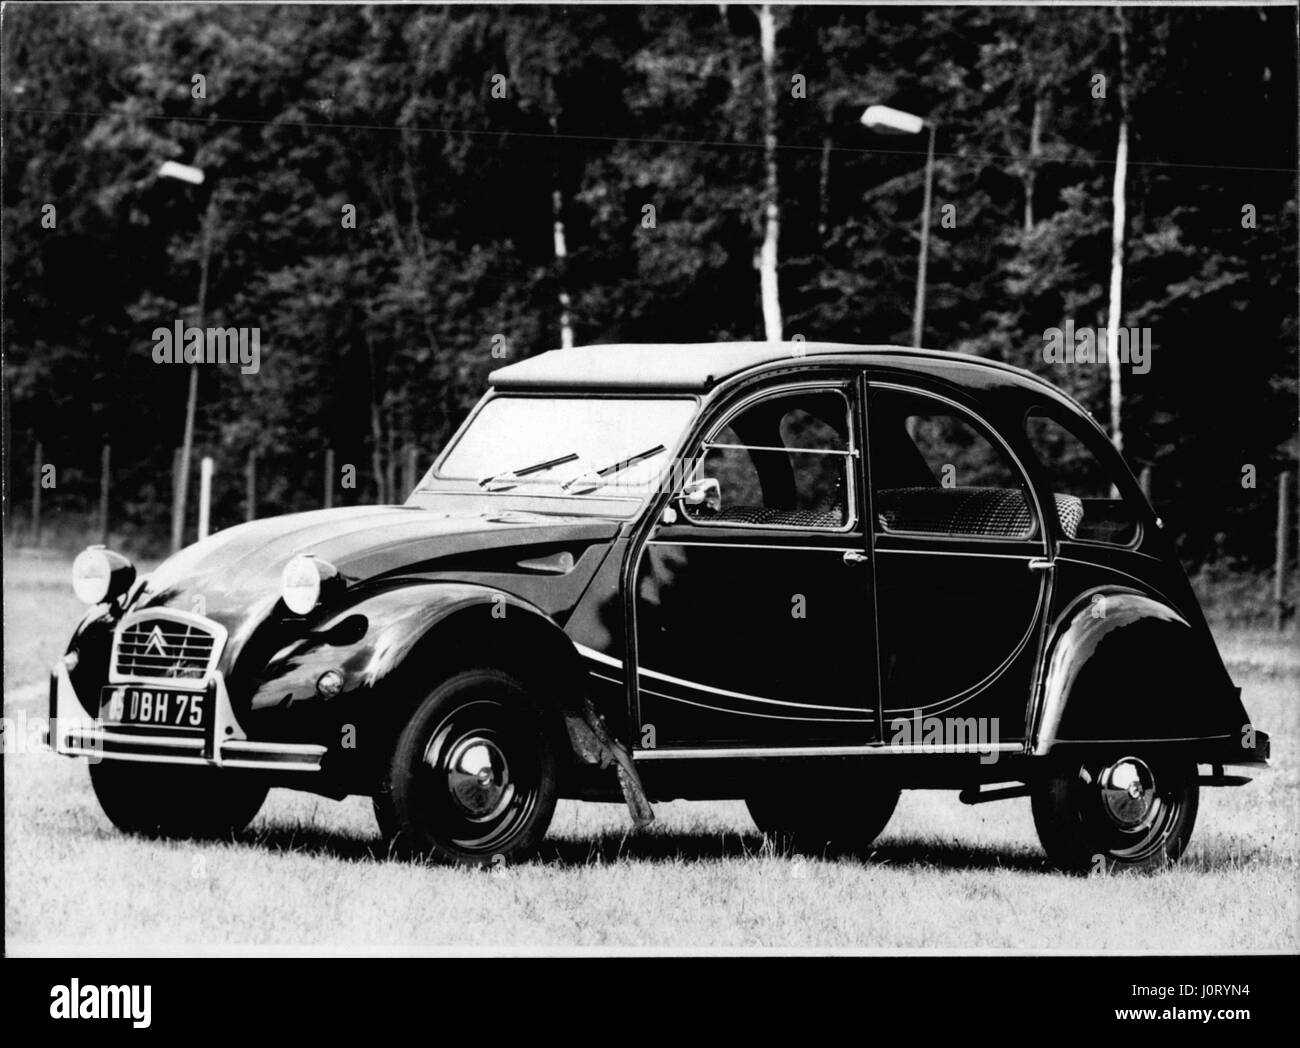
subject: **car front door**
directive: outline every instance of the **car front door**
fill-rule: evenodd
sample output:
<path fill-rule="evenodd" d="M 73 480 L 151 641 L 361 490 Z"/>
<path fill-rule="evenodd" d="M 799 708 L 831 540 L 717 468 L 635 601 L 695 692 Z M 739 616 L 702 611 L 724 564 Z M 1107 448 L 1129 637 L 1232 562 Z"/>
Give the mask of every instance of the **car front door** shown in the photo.
<path fill-rule="evenodd" d="M 886 744 L 997 752 L 1024 739 L 1026 710 L 1034 682 L 1052 569 L 1038 499 L 1018 459 L 993 427 L 972 408 L 939 393 L 882 382 L 869 382 L 867 409 L 884 737 Z M 1050 512 L 1070 513 L 1070 504 L 1060 504 Z"/>
<path fill-rule="evenodd" d="M 695 463 L 692 476 L 707 493 L 700 505 L 680 507 L 655 524 L 635 567 L 636 708 L 640 727 L 633 735 L 639 750 L 778 749 L 866 745 L 878 739 L 878 692 L 870 559 L 863 525 L 860 414 L 854 376 L 846 373 L 817 381 L 762 389 L 728 405 L 687 460 Z"/>

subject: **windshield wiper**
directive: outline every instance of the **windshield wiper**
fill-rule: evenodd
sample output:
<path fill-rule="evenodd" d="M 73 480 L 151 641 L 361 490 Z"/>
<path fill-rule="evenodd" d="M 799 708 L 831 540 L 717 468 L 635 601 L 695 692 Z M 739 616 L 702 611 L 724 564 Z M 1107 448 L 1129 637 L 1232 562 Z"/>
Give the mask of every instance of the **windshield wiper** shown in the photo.
<path fill-rule="evenodd" d="M 485 487 L 505 477 L 521 477 L 546 470 L 578 460 L 580 456 L 576 453 L 571 453 L 516 469 L 497 472 L 481 479 L 477 482 L 480 487 Z"/>
<path fill-rule="evenodd" d="M 665 445 L 659 444 L 598 469 L 591 470 L 571 478 L 561 485 L 561 490 L 567 491 L 579 483 L 585 483 L 590 485 L 586 490 L 591 491 L 601 486 L 606 479 L 635 464 L 653 457 L 665 451 Z"/>

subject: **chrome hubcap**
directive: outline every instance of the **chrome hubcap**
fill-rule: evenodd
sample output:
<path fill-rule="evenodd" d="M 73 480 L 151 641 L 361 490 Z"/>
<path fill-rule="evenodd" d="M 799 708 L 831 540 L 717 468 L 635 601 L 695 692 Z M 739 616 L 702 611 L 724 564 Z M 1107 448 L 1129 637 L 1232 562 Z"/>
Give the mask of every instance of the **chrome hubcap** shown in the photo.
<path fill-rule="evenodd" d="M 500 748 L 487 736 L 472 734 L 459 739 L 451 748 L 445 760 L 448 788 L 455 805 L 472 821 L 483 821 L 496 817 L 510 802 L 514 793 L 507 762 Z"/>
<path fill-rule="evenodd" d="M 1157 799 L 1154 776 L 1146 763 L 1135 757 L 1125 757 L 1104 769 L 1097 780 L 1106 812 L 1112 821 L 1123 830 L 1131 831 L 1139 828 L 1148 820 L 1156 806 Z"/>

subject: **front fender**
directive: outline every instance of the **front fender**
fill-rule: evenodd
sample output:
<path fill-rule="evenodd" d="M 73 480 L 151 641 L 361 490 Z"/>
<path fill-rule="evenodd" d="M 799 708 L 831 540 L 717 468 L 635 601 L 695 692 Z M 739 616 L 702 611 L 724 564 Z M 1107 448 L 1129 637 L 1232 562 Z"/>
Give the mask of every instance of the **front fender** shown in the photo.
<path fill-rule="evenodd" d="M 544 661 L 570 659 L 574 683 L 551 696 L 561 717 L 573 755 L 579 762 L 613 768 L 637 826 L 654 818 L 627 748 L 613 738 L 581 686 L 576 652 L 558 625 L 534 605 L 510 593 L 484 585 L 460 582 L 420 582 L 376 593 L 343 610 L 271 658 L 257 682 L 249 707 L 248 726 L 255 737 L 313 742 L 325 745 L 336 758 L 357 747 L 356 730 L 358 721 L 372 722 L 376 711 L 364 712 L 368 697 L 399 671 L 413 651 L 443 622 L 470 609 L 481 608 L 483 615 L 512 623 L 511 637 L 521 641 L 525 635 L 517 630 L 522 620 L 548 641 L 531 653 Z M 327 670 L 336 670 L 344 677 L 343 691 L 328 700 L 317 693 L 317 682 Z"/>
<path fill-rule="evenodd" d="M 1253 735 L 1246 712 L 1207 631 L 1198 630 L 1176 611 L 1152 597 L 1131 590 L 1105 587 L 1083 594 L 1060 618 L 1052 632 L 1047 663 L 1034 713 L 1031 753 L 1042 756 L 1061 746 L 1082 743 L 1178 742 L 1239 740 Z"/>
<path fill-rule="evenodd" d="M 321 623 L 315 630 L 277 652 L 259 675 L 248 707 L 252 716 L 269 709 L 288 710 L 305 703 L 318 703 L 317 683 L 326 670 L 337 670 L 344 679 L 343 691 L 330 703 L 376 689 L 402 665 L 410 653 L 440 621 L 471 606 L 483 606 L 488 614 L 522 614 L 536 618 L 558 630 L 547 616 L 533 605 L 509 593 L 483 585 L 460 582 L 422 582 L 385 590 L 363 599 Z"/>

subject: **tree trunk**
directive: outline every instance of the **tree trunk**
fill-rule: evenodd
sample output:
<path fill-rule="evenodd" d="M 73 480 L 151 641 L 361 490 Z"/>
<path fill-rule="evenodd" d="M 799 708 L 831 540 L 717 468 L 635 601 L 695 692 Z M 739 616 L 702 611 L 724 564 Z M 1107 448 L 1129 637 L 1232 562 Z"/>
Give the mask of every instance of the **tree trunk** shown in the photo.
<path fill-rule="evenodd" d="M 766 176 L 764 198 L 764 234 L 759 260 L 761 297 L 765 335 L 767 341 L 782 341 L 782 330 L 777 273 L 779 232 L 779 188 L 777 164 L 777 92 L 775 80 L 776 42 L 776 22 L 771 6 L 764 3 L 758 11 L 762 57 L 764 93 L 764 128 Z"/>
<path fill-rule="evenodd" d="M 1037 163 L 1041 150 L 1041 137 L 1044 112 L 1044 102 L 1040 86 L 1036 91 L 1031 124 L 1028 162 L 1025 170 L 1024 185 L 1024 230 L 1027 234 L 1032 230 L 1034 223 L 1034 208 L 1033 208 Z"/>
<path fill-rule="evenodd" d="M 561 191 L 558 187 L 553 190 L 552 199 L 554 222 L 554 249 L 559 286 L 560 320 L 560 340 L 562 348 L 568 348 L 574 346 L 574 340 L 570 314 L 571 301 L 565 282 L 567 247 L 564 223 L 561 216 L 563 203 Z"/>
<path fill-rule="evenodd" d="M 388 500 L 383 463 L 383 431 L 382 427 L 379 383 L 375 349 L 372 338 L 366 337 L 371 385 L 370 421 L 371 425 L 372 468 L 376 489 L 376 500 L 378 504 L 386 504 Z"/>
<path fill-rule="evenodd" d="M 570 308 L 571 302 L 566 283 L 567 255 L 567 244 L 563 214 L 563 197 L 560 185 L 560 166 L 557 160 L 553 165 L 553 176 L 552 207 L 554 251 L 557 279 L 559 290 L 558 296 L 560 307 L 560 342 L 562 348 L 568 348 L 574 345 Z M 552 134 L 557 132 L 557 120 L 553 115 L 550 119 Z"/>
<path fill-rule="evenodd" d="M 1117 449 L 1122 450 L 1123 440 L 1121 414 L 1122 394 L 1120 363 L 1116 355 L 1122 308 L 1123 253 L 1126 218 L 1125 184 L 1128 152 L 1128 113 L 1126 76 L 1127 48 L 1125 15 L 1122 10 L 1117 10 L 1120 57 L 1120 119 L 1114 173 L 1112 243 L 1107 332 L 1107 345 L 1109 368 L 1110 417 L 1111 439 Z"/>
<path fill-rule="evenodd" d="M 818 195 L 818 233 L 824 244 L 828 224 L 830 170 L 832 146 L 832 137 L 829 130 L 824 134 L 820 161 Z"/>
<path fill-rule="evenodd" d="M 393 503 L 397 502 L 396 491 L 396 459 L 394 437 L 393 410 L 390 403 L 385 413 L 386 430 L 385 435 L 385 472 L 386 502 Z"/>

